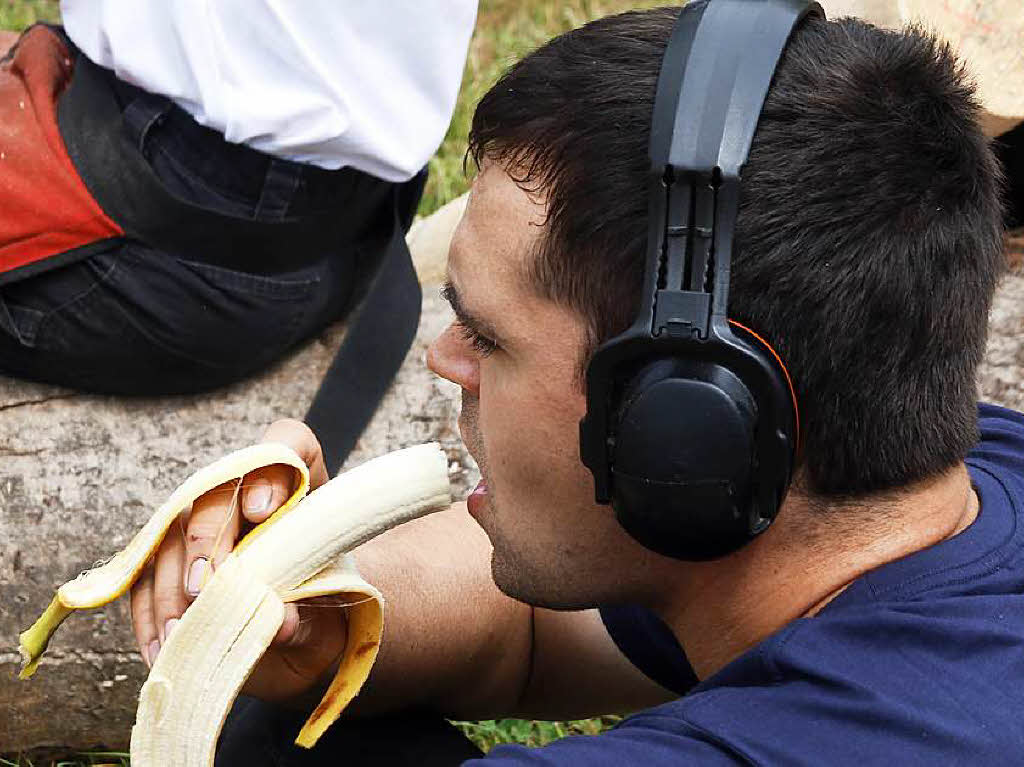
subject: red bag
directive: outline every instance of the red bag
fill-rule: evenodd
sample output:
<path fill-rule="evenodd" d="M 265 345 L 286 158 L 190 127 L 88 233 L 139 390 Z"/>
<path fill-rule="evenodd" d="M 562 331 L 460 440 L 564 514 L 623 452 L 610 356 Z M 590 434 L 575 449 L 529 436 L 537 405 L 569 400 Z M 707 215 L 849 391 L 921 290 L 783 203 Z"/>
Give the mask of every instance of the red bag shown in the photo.
<path fill-rule="evenodd" d="M 103 212 L 81 180 L 68 155 L 57 124 L 57 101 L 70 80 L 73 65 L 63 41 L 58 34 L 43 26 L 35 26 L 22 35 L 11 56 L 0 65 L 0 284 L 29 276 L 72 260 L 76 252 L 89 245 L 91 251 L 98 242 L 123 236 L 123 230 Z"/>

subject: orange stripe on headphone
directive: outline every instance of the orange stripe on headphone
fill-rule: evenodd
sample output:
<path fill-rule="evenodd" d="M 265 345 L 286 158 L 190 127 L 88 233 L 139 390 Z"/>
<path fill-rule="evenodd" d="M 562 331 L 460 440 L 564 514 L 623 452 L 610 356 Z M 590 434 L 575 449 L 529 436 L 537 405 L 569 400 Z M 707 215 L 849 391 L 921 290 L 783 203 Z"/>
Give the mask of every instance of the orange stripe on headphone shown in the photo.
<path fill-rule="evenodd" d="M 798 405 L 794 387 L 789 373 L 784 363 L 779 355 L 767 341 L 751 329 L 729 318 L 729 323 L 745 331 L 762 343 L 768 350 L 776 360 L 783 371 L 789 388 L 793 404 L 795 417 L 796 435 L 796 446 L 795 455 L 799 455 L 800 449 L 800 418 Z"/>

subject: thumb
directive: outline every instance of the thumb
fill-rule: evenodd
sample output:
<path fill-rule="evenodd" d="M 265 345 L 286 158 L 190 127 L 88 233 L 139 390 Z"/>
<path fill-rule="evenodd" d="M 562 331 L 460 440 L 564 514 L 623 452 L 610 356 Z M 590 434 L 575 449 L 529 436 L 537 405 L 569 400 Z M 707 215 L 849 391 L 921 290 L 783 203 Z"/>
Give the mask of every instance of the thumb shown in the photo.
<path fill-rule="evenodd" d="M 289 700 L 307 692 L 323 680 L 325 674 L 336 669 L 345 650 L 347 639 L 347 626 L 346 611 L 335 604 L 329 607 L 313 604 L 286 604 L 284 620 L 260 665 L 242 687 L 245 694 L 268 700 Z"/>
<path fill-rule="evenodd" d="M 294 491 L 295 471 L 291 467 L 275 464 L 250 472 L 244 479 L 241 506 L 244 517 L 253 524 L 261 523 L 282 505 Z"/>
<path fill-rule="evenodd" d="M 347 611 L 336 597 L 327 596 L 313 598 L 297 603 L 286 603 L 284 619 L 273 641 L 273 645 L 283 648 L 296 649 L 309 649 L 319 655 L 323 652 L 332 653 L 340 653 L 344 648 L 347 638 Z"/>
<path fill-rule="evenodd" d="M 300 646 L 308 640 L 310 634 L 312 621 L 307 618 L 306 622 L 302 621 L 298 607 L 295 603 L 287 603 L 285 607 L 285 617 L 273 641 L 275 645 L 290 647 Z"/>

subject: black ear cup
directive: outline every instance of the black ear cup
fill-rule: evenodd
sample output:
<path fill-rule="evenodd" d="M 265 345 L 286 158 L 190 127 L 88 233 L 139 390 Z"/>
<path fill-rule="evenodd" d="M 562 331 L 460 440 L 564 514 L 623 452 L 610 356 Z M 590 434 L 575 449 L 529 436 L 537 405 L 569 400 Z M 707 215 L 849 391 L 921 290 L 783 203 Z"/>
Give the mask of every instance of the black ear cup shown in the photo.
<path fill-rule="evenodd" d="M 647 366 L 634 380 L 623 398 L 613 456 L 613 506 L 620 524 L 636 539 L 657 553 L 688 560 L 715 559 L 737 549 L 753 536 L 748 510 L 756 449 L 752 425 L 757 420 L 754 399 L 735 375 L 721 365 L 682 360 L 661 360 Z"/>
<path fill-rule="evenodd" d="M 593 473 L 596 501 L 612 504 L 619 522 L 630 535 L 652 551 L 684 560 L 711 560 L 735 551 L 766 529 L 774 519 L 789 486 L 796 459 L 799 419 L 793 388 L 781 359 L 764 340 L 728 318 L 729 277 L 741 190 L 740 180 L 775 67 L 794 28 L 809 15 L 824 16 L 819 5 L 809 0 L 709 0 L 682 8 L 666 50 L 658 82 L 651 128 L 647 254 L 640 307 L 631 328 L 599 347 L 587 370 L 587 414 L 580 424 L 581 460 Z"/>

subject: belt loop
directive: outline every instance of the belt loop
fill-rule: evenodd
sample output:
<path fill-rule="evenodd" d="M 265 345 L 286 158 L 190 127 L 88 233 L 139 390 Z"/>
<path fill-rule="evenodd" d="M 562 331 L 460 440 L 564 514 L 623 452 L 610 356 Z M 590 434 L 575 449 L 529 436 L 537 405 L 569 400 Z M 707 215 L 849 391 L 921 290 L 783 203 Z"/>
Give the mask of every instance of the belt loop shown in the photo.
<path fill-rule="evenodd" d="M 145 154 L 144 149 L 149 130 L 163 122 L 174 106 L 173 102 L 163 96 L 139 90 L 139 92 L 125 108 L 123 114 L 124 125 L 132 142 L 141 153 Z"/>
<path fill-rule="evenodd" d="M 256 207 L 255 215 L 256 219 L 280 219 L 286 216 L 296 190 L 299 184 L 302 168 L 295 163 L 272 157 L 268 165 L 260 197 Z"/>

